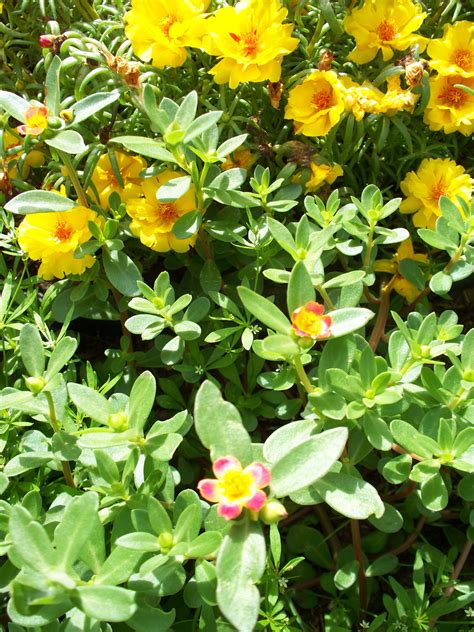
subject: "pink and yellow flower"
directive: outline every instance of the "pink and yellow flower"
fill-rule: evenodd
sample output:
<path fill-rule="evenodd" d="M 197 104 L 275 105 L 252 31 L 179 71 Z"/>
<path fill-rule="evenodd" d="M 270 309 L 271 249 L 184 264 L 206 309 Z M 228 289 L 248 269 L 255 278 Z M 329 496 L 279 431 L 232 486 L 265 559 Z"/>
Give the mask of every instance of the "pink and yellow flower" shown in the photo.
<path fill-rule="evenodd" d="M 25 111 L 25 120 L 24 124 L 17 127 L 18 132 L 23 135 L 32 135 L 36 136 L 41 134 L 48 126 L 48 111 L 46 107 L 41 105 L 40 106 L 32 105 Z"/>
<path fill-rule="evenodd" d="M 314 301 L 310 301 L 304 305 L 299 307 L 292 312 L 291 321 L 293 330 L 298 336 L 310 338 L 314 340 L 329 338 L 331 331 L 332 319 L 330 315 L 324 315 L 324 306 Z"/>
<path fill-rule="evenodd" d="M 259 512 L 266 503 L 267 495 L 261 490 L 268 486 L 271 480 L 271 474 L 268 468 L 261 463 L 255 461 L 243 469 L 238 459 L 232 456 L 219 457 L 214 463 L 212 468 L 217 479 L 203 479 L 197 484 L 201 496 L 209 502 L 218 503 L 218 514 L 228 520 L 237 518 L 245 507 L 253 512 Z"/>

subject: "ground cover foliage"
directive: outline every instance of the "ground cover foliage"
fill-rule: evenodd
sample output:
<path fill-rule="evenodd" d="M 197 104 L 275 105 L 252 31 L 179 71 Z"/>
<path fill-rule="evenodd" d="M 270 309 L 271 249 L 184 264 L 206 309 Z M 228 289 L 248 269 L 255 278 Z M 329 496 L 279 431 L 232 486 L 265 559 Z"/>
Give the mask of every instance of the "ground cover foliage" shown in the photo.
<path fill-rule="evenodd" d="M 474 536 L 474 335 L 469 307 L 473 266 L 472 148 L 469 144 L 474 124 L 474 34 L 472 5 L 468 1 L 188 0 L 74 0 L 8 0 L 0 4 L 0 223 L 0 346 L 0 624 L 4 630 L 85 631 L 293 630 L 472 631 L 474 583 L 469 557 Z"/>

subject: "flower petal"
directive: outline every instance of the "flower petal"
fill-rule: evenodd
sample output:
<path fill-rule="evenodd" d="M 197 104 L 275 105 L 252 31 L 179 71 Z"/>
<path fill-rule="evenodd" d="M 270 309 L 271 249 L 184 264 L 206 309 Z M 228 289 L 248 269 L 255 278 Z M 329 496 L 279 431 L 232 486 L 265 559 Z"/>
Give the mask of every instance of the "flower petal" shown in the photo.
<path fill-rule="evenodd" d="M 241 471 L 241 465 L 238 459 L 233 456 L 224 456 L 219 458 L 214 462 L 212 467 L 213 471 L 217 478 L 222 478 L 226 471 L 230 470 L 234 470 Z"/>
<path fill-rule="evenodd" d="M 267 497 L 265 493 L 261 490 L 257 490 L 251 498 L 245 502 L 245 507 L 252 511 L 257 512 L 264 506 Z"/>
<path fill-rule="evenodd" d="M 261 463 L 255 462 L 248 466 L 242 471 L 245 473 L 250 473 L 254 479 L 255 483 L 259 488 L 263 488 L 269 485 L 271 478 L 271 474 L 269 469 Z"/>
<path fill-rule="evenodd" d="M 240 504 L 236 503 L 221 502 L 218 506 L 217 513 L 221 516 L 228 520 L 234 519 L 238 517 L 242 511 L 242 507 Z"/>
<path fill-rule="evenodd" d="M 202 497 L 210 502 L 218 502 L 219 498 L 218 489 L 218 481 L 215 479 L 203 479 L 198 483 L 197 487 Z"/>

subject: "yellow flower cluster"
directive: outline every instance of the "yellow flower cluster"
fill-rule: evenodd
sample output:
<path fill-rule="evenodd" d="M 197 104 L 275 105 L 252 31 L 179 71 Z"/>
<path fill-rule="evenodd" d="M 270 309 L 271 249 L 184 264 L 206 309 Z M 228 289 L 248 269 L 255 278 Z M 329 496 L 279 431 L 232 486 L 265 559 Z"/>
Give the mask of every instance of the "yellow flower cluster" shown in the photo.
<path fill-rule="evenodd" d="M 401 213 L 414 213 L 413 222 L 416 227 L 425 227 L 433 229 L 440 214 L 438 203 L 440 196 L 447 197 L 456 204 L 462 213 L 462 208 L 456 196 L 460 197 L 467 201 L 471 200 L 474 181 L 462 166 L 449 159 L 424 159 L 416 172 L 409 172 L 400 184 L 401 190 L 407 197 L 401 204 L 400 209 Z"/>
<path fill-rule="evenodd" d="M 91 255 L 86 255 L 80 258 L 74 256 L 75 252 L 80 245 L 88 241 L 92 236 L 88 226 L 88 222 L 102 223 L 100 217 L 93 211 L 85 207 L 79 206 L 69 211 L 61 212 L 52 212 L 29 214 L 23 219 L 18 228 L 18 241 L 21 248 L 31 259 L 42 261 L 37 274 L 47 281 L 56 278 L 60 279 L 67 275 L 74 274 L 79 275 L 95 264 L 95 257 Z"/>
<path fill-rule="evenodd" d="M 431 59 L 430 67 L 438 73 L 430 79 L 430 98 L 424 113 L 424 120 L 431 129 L 436 131 L 441 130 L 448 134 L 458 131 L 467 136 L 472 134 L 474 127 L 474 95 L 461 87 L 462 85 L 474 91 L 474 22 L 461 21 L 454 24 L 445 26 L 443 37 L 432 41 L 427 48 L 427 53 Z"/>
<path fill-rule="evenodd" d="M 402 110 L 412 110 L 417 98 L 410 90 L 401 89 L 399 76 L 390 77 L 387 82 L 387 91 L 384 93 L 367 81 L 360 85 L 347 76 L 339 76 L 333 71 L 325 71 L 315 70 L 301 84 L 290 90 L 285 117 L 295 121 L 295 132 L 309 136 L 324 136 L 337 124 L 346 110 L 351 111 L 356 119 L 360 120 L 368 113 L 382 113 L 390 115 Z"/>
<path fill-rule="evenodd" d="M 231 7 L 220 8 L 208 18 L 204 12 L 209 4 L 209 0 L 132 0 L 132 9 L 125 15 L 126 25 L 125 31 L 132 44 L 135 55 L 159 68 L 167 66 L 177 67 L 183 64 L 187 57 L 187 48 L 200 48 L 209 54 L 218 58 L 218 62 L 210 71 L 218 84 L 229 83 L 230 88 L 235 88 L 242 82 L 280 81 L 282 58 L 292 52 L 298 46 L 298 39 L 291 37 L 293 24 L 283 24 L 288 10 L 282 6 L 280 0 L 241 0 Z"/>

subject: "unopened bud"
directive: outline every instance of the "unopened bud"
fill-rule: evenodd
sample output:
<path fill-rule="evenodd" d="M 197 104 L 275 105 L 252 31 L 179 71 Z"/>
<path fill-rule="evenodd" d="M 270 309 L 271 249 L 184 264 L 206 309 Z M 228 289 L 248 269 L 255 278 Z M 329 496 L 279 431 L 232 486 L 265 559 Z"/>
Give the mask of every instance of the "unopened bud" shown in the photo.
<path fill-rule="evenodd" d="M 37 394 L 41 392 L 46 384 L 46 380 L 41 376 L 36 376 L 34 377 L 29 377 L 25 378 L 25 382 L 27 387 L 32 393 Z"/>
<path fill-rule="evenodd" d="M 277 523 L 281 520 L 286 518 L 288 514 L 283 504 L 275 500 L 273 500 L 266 503 L 260 512 L 260 517 L 263 522 L 268 525 Z"/>
<path fill-rule="evenodd" d="M 39 36 L 39 43 L 41 48 L 50 48 L 52 47 L 54 43 L 56 38 L 54 35 L 48 34 L 44 34 Z"/>
<path fill-rule="evenodd" d="M 334 55 L 330 50 L 326 50 L 321 53 L 318 65 L 318 69 L 321 71 L 329 71 L 331 68 L 332 64 L 334 60 Z"/>
<path fill-rule="evenodd" d="M 159 535 L 158 539 L 158 543 L 161 548 L 162 552 L 165 553 L 169 551 L 173 546 L 174 545 L 174 541 L 173 534 L 168 532 L 164 532 Z"/>
<path fill-rule="evenodd" d="M 108 416 L 108 425 L 113 429 L 117 431 L 125 431 L 128 427 L 128 417 L 127 413 L 123 412 L 114 413 Z"/>
<path fill-rule="evenodd" d="M 70 123 L 73 121 L 74 117 L 74 113 L 72 109 L 65 109 L 67 110 L 62 110 L 59 114 L 59 115 L 66 123 Z"/>

